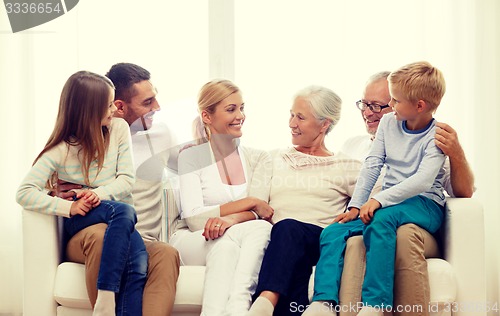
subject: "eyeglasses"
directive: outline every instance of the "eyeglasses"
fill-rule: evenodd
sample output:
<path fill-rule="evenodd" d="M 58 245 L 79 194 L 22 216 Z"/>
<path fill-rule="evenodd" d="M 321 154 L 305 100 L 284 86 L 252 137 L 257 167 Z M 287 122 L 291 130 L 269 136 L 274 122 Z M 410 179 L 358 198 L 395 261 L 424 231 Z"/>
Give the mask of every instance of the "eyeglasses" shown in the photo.
<path fill-rule="evenodd" d="M 389 104 L 384 105 L 374 104 L 369 104 L 360 100 L 356 102 L 356 106 L 357 106 L 359 110 L 364 111 L 367 107 L 374 113 L 380 113 L 382 109 L 389 107 Z"/>

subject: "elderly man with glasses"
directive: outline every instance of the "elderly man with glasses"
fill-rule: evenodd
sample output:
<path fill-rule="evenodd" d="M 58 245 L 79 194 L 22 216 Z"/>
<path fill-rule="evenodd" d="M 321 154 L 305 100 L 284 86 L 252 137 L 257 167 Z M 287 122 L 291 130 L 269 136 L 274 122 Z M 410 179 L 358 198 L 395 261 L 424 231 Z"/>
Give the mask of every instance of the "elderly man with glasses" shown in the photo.
<path fill-rule="evenodd" d="M 397 245 L 395 267 L 394 306 L 421 306 L 421 312 L 415 313 L 403 313 L 407 315 L 429 315 L 430 294 L 426 258 L 439 257 L 439 250 L 435 238 L 428 232 L 413 224 L 407 224 L 399 228 L 397 232 Z M 391 72 L 380 72 L 370 77 L 366 84 L 361 101 L 357 101 L 356 105 L 360 112 L 364 121 L 368 135 L 362 135 L 348 139 L 343 146 L 341 151 L 363 162 L 368 154 L 377 130 L 380 120 L 384 114 L 393 112 L 388 104 L 391 99 L 388 87 L 387 77 Z M 454 129 L 442 122 L 437 122 L 438 127 L 435 138 L 436 144 L 448 157 L 445 164 L 446 172 L 444 186 L 448 194 L 453 197 L 471 197 L 474 191 L 474 177 Z M 361 236 L 351 237 L 347 245 L 340 297 L 340 305 L 356 306 L 357 302 L 361 301 L 361 290 L 364 272 L 365 250 Z M 356 315 L 357 313 L 351 309 L 346 313 L 340 315 Z"/>

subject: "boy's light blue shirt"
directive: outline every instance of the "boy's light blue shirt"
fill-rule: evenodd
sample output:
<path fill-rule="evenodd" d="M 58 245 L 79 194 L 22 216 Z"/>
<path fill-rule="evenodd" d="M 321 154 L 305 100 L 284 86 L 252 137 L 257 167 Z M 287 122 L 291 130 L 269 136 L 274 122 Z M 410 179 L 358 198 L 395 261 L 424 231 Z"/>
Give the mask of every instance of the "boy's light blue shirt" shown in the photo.
<path fill-rule="evenodd" d="M 370 153 L 364 163 L 352 198 L 348 206 L 359 208 L 369 199 L 372 189 L 380 175 L 381 170 L 384 164 L 386 165 L 386 173 L 383 180 L 382 190 L 371 197 L 380 202 L 381 206 L 385 207 L 400 203 L 405 200 L 417 195 L 422 195 L 444 206 L 445 202 L 442 183 L 444 174 L 443 165 L 446 157 L 443 153 L 435 144 L 434 140 L 436 127 L 434 118 L 425 128 L 418 130 L 407 130 L 405 121 L 397 121 L 393 113 L 388 113 L 382 117 Z"/>

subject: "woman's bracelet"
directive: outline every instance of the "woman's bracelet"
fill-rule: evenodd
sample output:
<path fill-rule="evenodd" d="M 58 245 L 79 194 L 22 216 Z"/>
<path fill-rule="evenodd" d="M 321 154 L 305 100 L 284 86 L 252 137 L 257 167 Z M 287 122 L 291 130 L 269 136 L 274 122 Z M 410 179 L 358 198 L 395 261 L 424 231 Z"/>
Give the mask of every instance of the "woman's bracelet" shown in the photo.
<path fill-rule="evenodd" d="M 255 211 L 251 210 L 250 212 L 254 214 L 252 215 L 254 215 L 256 220 L 260 219 L 260 217 Z"/>

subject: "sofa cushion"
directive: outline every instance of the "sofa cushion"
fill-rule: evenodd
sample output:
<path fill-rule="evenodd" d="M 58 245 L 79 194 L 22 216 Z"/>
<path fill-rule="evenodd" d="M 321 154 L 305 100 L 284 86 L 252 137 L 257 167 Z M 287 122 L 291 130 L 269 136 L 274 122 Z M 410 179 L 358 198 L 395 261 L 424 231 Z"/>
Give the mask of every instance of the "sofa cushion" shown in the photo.
<path fill-rule="evenodd" d="M 91 307 L 86 288 L 85 277 L 85 265 L 71 262 L 64 262 L 59 265 L 57 269 L 54 287 L 54 299 L 63 307 L 68 308 L 91 309 Z M 204 266 L 181 266 L 177 287 L 174 311 L 181 312 L 201 312 L 201 307 L 205 268 Z M 59 308 L 58 313 L 64 311 L 64 308 Z"/>
<path fill-rule="evenodd" d="M 434 258 L 432 259 L 427 259 L 428 273 L 429 277 L 430 293 L 430 302 L 448 303 L 455 302 L 457 295 L 457 286 L 456 277 L 453 268 L 450 263 L 446 261 L 441 259 Z"/>
<path fill-rule="evenodd" d="M 91 309 L 82 309 L 69 307 L 63 306 L 58 306 L 57 309 L 57 316 L 92 316 L 93 312 Z"/>
<path fill-rule="evenodd" d="M 177 288 L 175 302 L 174 311 L 191 311 L 201 312 L 201 307 L 205 273 L 205 266 L 181 266 L 179 277 L 177 284 Z"/>
<path fill-rule="evenodd" d="M 454 271 L 451 265 L 446 260 L 435 258 L 426 259 L 427 263 L 428 271 L 430 294 L 430 303 L 448 303 L 455 302 L 457 294 L 457 285 Z M 313 272 L 310 278 L 308 290 L 309 300 L 311 300 L 314 293 L 314 277 L 315 267 L 313 267 Z"/>
<path fill-rule="evenodd" d="M 87 294 L 85 280 L 85 265 L 69 262 L 59 264 L 56 275 L 54 289 L 54 298 L 61 305 L 66 308 L 92 309 Z M 186 313 L 186 312 L 200 314 L 204 282 L 205 266 L 181 266 L 177 287 L 174 310 L 176 312 Z M 431 302 L 447 303 L 455 301 L 457 290 L 455 275 L 451 265 L 447 262 L 441 259 L 427 259 L 430 284 L 430 296 Z M 315 277 L 311 276 L 309 287 L 309 297 L 312 298 Z M 58 313 L 62 311 L 65 309 L 59 308 Z"/>
<path fill-rule="evenodd" d="M 85 265 L 71 262 L 63 262 L 58 266 L 55 279 L 54 288 L 54 298 L 60 305 L 70 307 L 85 309 L 91 309 L 91 305 L 88 297 L 85 280 Z"/>

